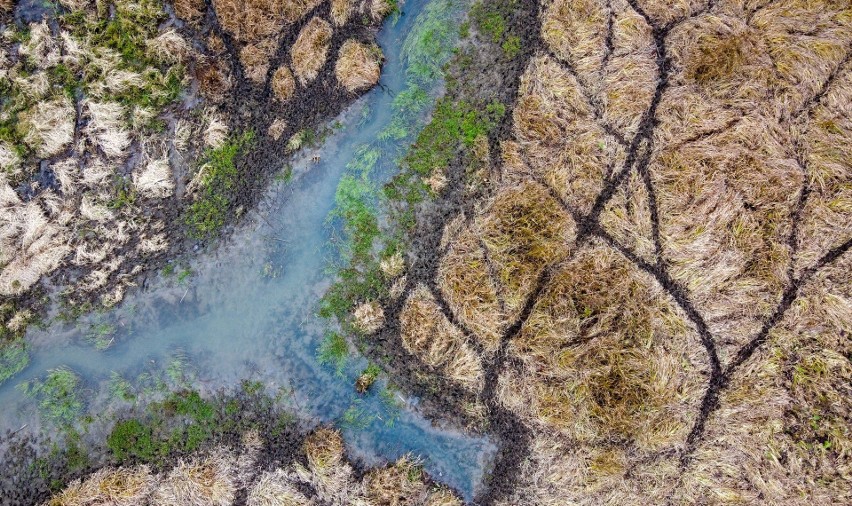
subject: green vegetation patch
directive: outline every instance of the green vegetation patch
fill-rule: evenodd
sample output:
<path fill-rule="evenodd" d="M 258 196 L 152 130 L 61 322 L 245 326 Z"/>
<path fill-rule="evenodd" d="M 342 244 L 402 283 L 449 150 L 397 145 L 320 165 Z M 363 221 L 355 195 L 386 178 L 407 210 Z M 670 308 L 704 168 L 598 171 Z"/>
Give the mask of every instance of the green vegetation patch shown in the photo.
<path fill-rule="evenodd" d="M 254 134 L 251 130 L 240 135 L 233 137 L 217 149 L 209 150 L 203 158 L 204 162 L 200 168 L 201 174 L 200 188 L 198 198 L 187 208 L 186 222 L 189 226 L 191 235 L 199 239 L 208 237 L 219 231 L 224 225 L 233 197 L 233 192 L 239 180 L 240 175 L 235 163 L 236 157 L 253 144 Z"/>
<path fill-rule="evenodd" d="M 500 46 L 503 50 L 506 59 L 513 59 L 519 54 L 521 47 L 521 40 L 519 36 L 513 34 L 509 26 L 509 16 L 517 7 L 517 0 L 494 0 L 486 2 L 478 1 L 471 7 L 470 17 L 480 36 L 486 41 Z"/>

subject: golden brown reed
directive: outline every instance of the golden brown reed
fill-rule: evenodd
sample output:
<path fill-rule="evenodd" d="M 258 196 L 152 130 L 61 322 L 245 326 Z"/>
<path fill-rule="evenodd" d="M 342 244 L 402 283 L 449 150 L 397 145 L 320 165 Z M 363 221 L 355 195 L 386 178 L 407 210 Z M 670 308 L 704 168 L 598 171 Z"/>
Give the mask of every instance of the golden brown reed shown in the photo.
<path fill-rule="evenodd" d="M 373 86 L 378 82 L 381 71 L 382 52 L 377 46 L 365 44 L 353 39 L 349 39 L 344 43 L 339 52 L 335 67 L 335 74 L 339 83 L 351 93 L 363 90 Z"/>
<path fill-rule="evenodd" d="M 314 17 L 303 27 L 291 49 L 291 58 L 293 71 L 303 87 L 315 79 L 326 62 L 330 46 L 330 42 L 333 31 L 331 25 L 321 17 Z"/>

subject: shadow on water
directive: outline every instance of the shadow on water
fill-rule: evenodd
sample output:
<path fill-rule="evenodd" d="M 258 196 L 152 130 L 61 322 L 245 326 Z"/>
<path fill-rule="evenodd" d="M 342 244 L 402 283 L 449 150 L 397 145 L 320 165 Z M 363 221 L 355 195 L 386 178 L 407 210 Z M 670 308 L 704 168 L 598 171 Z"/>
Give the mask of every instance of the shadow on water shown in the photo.
<path fill-rule="evenodd" d="M 286 392 L 288 401 L 303 418 L 335 423 L 343 429 L 351 453 L 371 464 L 410 453 L 421 458 L 429 474 L 461 491 L 470 500 L 476 492 L 496 450 L 489 438 L 468 436 L 451 427 L 437 426 L 417 413 L 417 400 L 377 385 L 365 397 L 354 393 L 353 381 L 366 364 L 365 359 L 349 359 L 349 365 L 340 372 L 319 364 L 316 353 L 327 323 L 314 315 L 318 301 L 331 282 L 328 266 L 339 260 L 332 238 L 337 234 L 328 217 L 334 206 L 337 186 L 358 151 L 368 146 L 387 150 L 370 173 L 373 186 L 380 185 L 394 170 L 393 159 L 410 143 L 413 131 L 388 142 L 379 140 L 394 120 L 394 96 L 411 84 L 409 68 L 413 58 L 405 53 L 406 38 L 419 37 L 423 43 L 435 44 L 430 25 L 455 34 L 463 6 L 459 0 L 409 0 L 398 20 L 389 22 L 378 38 L 387 59 L 381 84 L 336 119 L 342 125 L 317 148 L 301 155 L 293 164 L 293 180 L 275 182 L 262 203 L 228 240 L 215 251 L 192 258 L 191 273 L 178 271 L 129 296 L 117 310 L 87 317 L 71 329 L 56 327 L 29 333 L 30 365 L 20 374 L 0 386 L 0 429 L 40 426 L 37 407 L 14 385 L 44 376 L 47 371 L 65 365 L 85 381 L 87 410 L 93 413 L 118 412 L 120 401 L 109 395 L 110 385 L 118 377 L 138 384 L 158 373 L 171 378 L 172 387 L 184 383 L 208 393 L 237 387 L 243 379 L 262 382 L 270 392 Z M 442 84 L 440 79 L 431 79 L 425 88 L 430 98 L 411 125 L 422 126 Z"/>

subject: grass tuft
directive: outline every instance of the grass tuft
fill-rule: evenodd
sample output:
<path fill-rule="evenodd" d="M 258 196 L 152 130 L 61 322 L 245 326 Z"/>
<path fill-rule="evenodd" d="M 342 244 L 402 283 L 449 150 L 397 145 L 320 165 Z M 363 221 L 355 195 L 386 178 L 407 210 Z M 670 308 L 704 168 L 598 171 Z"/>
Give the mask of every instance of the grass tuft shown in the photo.
<path fill-rule="evenodd" d="M 303 27 L 291 49 L 291 56 L 293 72 L 304 87 L 315 79 L 326 62 L 330 46 L 331 37 L 333 33 L 331 25 L 320 17 L 314 17 Z"/>

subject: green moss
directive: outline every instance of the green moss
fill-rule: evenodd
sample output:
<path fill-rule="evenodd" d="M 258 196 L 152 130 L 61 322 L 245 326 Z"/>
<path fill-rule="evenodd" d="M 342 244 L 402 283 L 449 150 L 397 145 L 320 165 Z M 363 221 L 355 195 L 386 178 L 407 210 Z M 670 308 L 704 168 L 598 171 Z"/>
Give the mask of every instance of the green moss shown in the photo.
<path fill-rule="evenodd" d="M 117 422 L 107 439 L 107 446 L 112 454 L 120 463 L 131 459 L 146 462 L 152 461 L 161 451 L 161 445 L 155 443 L 153 436 L 153 429 L 136 419 Z"/>
<path fill-rule="evenodd" d="M 521 48 L 521 40 L 518 36 L 512 35 L 508 36 L 501 46 L 507 58 L 512 59 L 516 57 L 519 53 Z"/>
<path fill-rule="evenodd" d="M 480 32 L 488 39 L 495 44 L 500 42 L 507 29 L 507 23 L 505 17 L 499 10 L 499 6 L 492 2 L 485 2 L 479 1 L 474 4 L 471 9 L 470 15 Z"/>
<path fill-rule="evenodd" d="M 217 149 L 208 151 L 203 158 L 204 162 L 200 170 L 204 171 L 197 200 L 191 204 L 187 210 L 185 219 L 190 228 L 190 236 L 197 238 L 205 238 L 211 236 L 220 230 L 225 223 L 233 197 L 233 192 L 238 183 L 239 173 L 235 164 L 236 157 L 254 143 L 254 132 L 248 131 L 239 136 L 233 137 Z"/>

